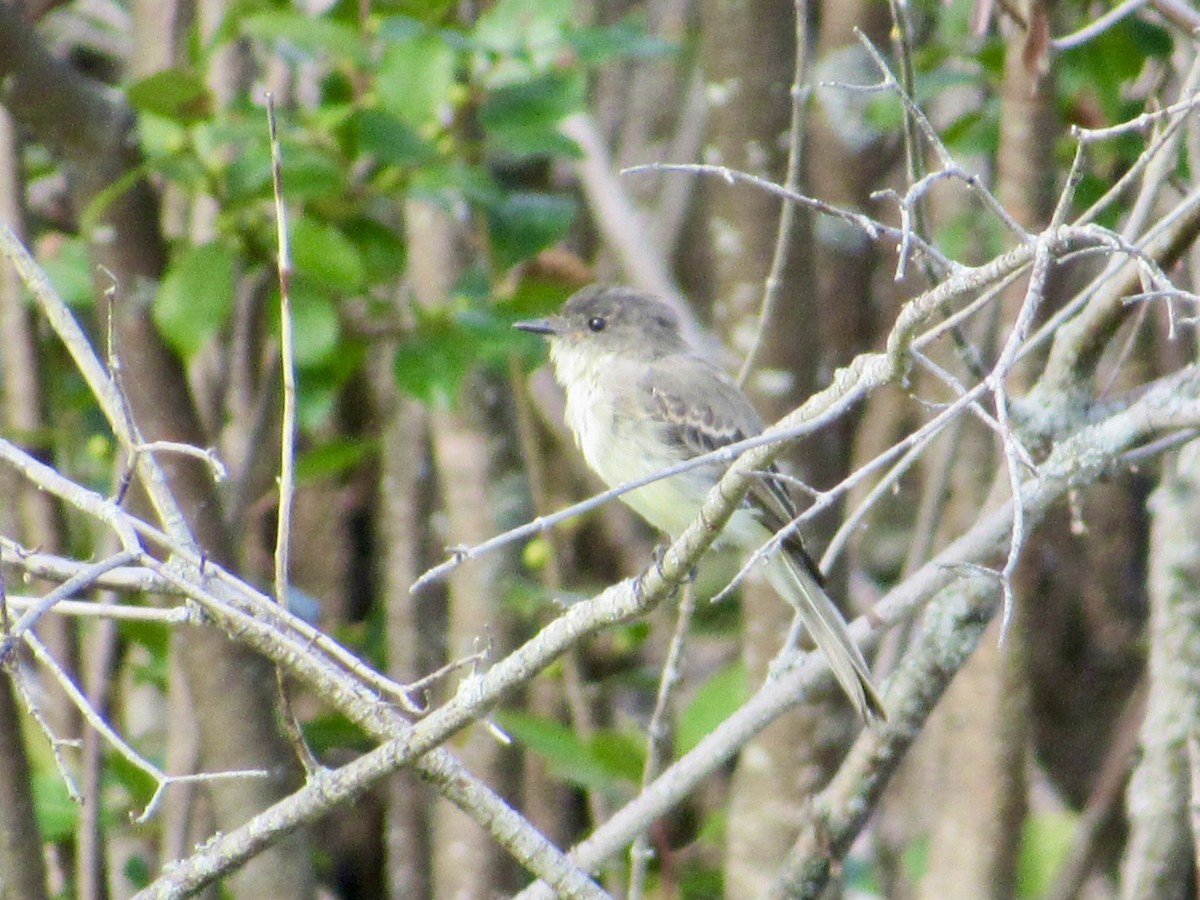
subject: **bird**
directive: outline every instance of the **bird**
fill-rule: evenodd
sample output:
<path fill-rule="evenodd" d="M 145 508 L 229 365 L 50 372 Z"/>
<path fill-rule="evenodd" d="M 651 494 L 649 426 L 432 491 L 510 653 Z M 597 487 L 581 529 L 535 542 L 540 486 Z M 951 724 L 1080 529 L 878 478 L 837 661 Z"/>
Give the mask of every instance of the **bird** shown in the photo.
<path fill-rule="evenodd" d="M 765 425 L 752 404 L 732 379 L 685 338 L 680 318 L 670 305 L 651 295 L 626 286 L 594 284 L 575 292 L 556 315 L 513 323 L 516 328 L 546 338 L 554 374 L 565 393 L 565 419 L 588 466 L 610 487 L 619 486 L 761 433 Z M 792 605 L 860 717 L 870 723 L 886 720 L 886 709 L 860 650 L 850 637 L 843 616 L 826 591 L 821 574 L 793 528 L 766 562 L 766 576 L 775 590 Z M 621 495 L 621 499 L 652 526 L 675 539 L 694 521 L 707 494 L 722 476 L 729 463 L 714 461 L 653 482 Z M 797 517 L 797 507 L 781 479 L 765 476 L 754 479 L 742 504 L 733 512 L 716 543 L 732 544 L 745 552 L 756 551 Z"/>

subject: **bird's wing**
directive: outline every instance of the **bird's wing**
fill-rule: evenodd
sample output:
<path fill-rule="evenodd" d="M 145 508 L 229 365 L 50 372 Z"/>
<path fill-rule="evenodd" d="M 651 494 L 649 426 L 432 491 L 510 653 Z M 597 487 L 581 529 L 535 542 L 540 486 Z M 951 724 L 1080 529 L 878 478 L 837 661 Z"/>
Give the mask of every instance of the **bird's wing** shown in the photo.
<path fill-rule="evenodd" d="M 764 427 L 761 419 L 741 390 L 719 370 L 699 357 L 669 357 L 653 364 L 639 382 L 640 413 L 651 418 L 662 426 L 664 439 L 678 446 L 686 457 L 698 456 L 761 433 Z M 747 494 L 746 505 L 773 534 L 797 517 L 797 508 L 781 478 L 764 476 L 755 479 Z M 821 574 L 794 531 L 783 543 L 785 551 L 797 558 L 821 584 Z M 773 464 L 768 471 L 778 475 L 778 469 Z M 726 466 L 716 466 L 722 472 Z"/>

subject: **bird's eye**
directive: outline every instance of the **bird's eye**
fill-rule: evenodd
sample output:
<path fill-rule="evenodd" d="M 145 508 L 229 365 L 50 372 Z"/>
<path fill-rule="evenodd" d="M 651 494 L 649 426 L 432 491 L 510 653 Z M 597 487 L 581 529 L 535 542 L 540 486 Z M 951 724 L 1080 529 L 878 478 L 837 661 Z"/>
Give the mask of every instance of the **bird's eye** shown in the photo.
<path fill-rule="evenodd" d="M 604 330 L 606 326 L 606 320 L 601 317 L 592 317 L 588 322 L 588 328 L 593 332 L 599 332 Z"/>

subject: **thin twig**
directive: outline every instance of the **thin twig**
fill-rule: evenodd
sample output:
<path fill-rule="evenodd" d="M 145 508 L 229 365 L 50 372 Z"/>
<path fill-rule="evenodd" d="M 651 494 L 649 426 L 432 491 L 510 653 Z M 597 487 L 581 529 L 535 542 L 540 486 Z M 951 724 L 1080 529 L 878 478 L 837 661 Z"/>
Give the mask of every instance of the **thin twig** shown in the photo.
<path fill-rule="evenodd" d="M 901 77 L 897 88 L 904 96 L 915 97 L 915 77 L 912 60 L 911 26 L 905 4 L 898 0 L 888 0 L 893 22 L 892 39 L 900 65 Z M 921 181 L 924 174 L 924 160 L 917 134 L 917 122 L 911 110 L 916 106 L 915 102 L 905 105 L 903 128 L 906 174 L 908 183 L 914 185 Z M 900 252 L 897 273 L 898 278 L 903 276 L 903 268 L 908 257 L 907 249 L 910 242 L 906 234 L 911 230 L 928 241 L 928 232 L 925 220 L 924 204 L 919 197 L 910 206 L 901 204 L 901 213 L 906 220 L 911 216 L 911 223 L 905 222 L 906 239 Z M 921 257 L 921 263 L 924 274 L 929 284 L 936 283 L 937 275 L 926 257 Z"/>
<path fill-rule="evenodd" d="M 27 684 L 24 676 L 18 669 L 13 672 L 12 682 L 27 712 L 45 736 L 50 745 L 56 768 L 67 792 L 69 798 L 76 804 L 82 804 L 83 799 L 74 776 L 64 753 L 64 749 L 76 749 L 79 745 L 79 740 L 59 738 L 41 711 L 34 694 Z"/>
<path fill-rule="evenodd" d="M 52 554 L 34 551 L 24 547 L 7 537 L 0 535 L 0 551 L 3 555 L 3 566 L 19 569 L 30 576 L 50 581 L 63 582 L 91 564 Z M 114 569 L 96 579 L 96 587 L 126 592 L 176 593 L 175 589 L 158 576 L 154 569 L 147 566 L 133 566 Z"/>
<path fill-rule="evenodd" d="M 1012 217 L 999 201 L 986 187 L 977 175 L 963 169 L 957 164 L 935 129 L 911 95 L 904 90 L 891 71 L 882 55 L 863 31 L 855 27 L 855 34 L 880 71 L 883 79 L 882 87 L 895 91 L 900 98 L 913 122 L 919 127 L 929 145 L 937 155 L 942 170 L 960 179 L 994 216 L 1022 242 L 1029 242 L 1033 236 Z M 911 188 L 906 196 L 917 196 Z"/>
<path fill-rule="evenodd" d="M 985 382 L 992 392 L 996 408 L 996 418 L 1000 425 L 1010 491 L 1014 500 L 1018 497 L 1022 482 L 1020 467 L 1028 464 L 1029 456 L 1009 422 L 1009 404 L 1005 382 L 1006 377 L 1016 364 L 1043 299 L 1052 259 L 1049 249 L 1043 241 L 1039 240 L 1025 297 L 1012 328 L 993 370 Z M 1004 641 L 1015 604 L 1012 581 L 1026 535 L 1024 510 L 1020 503 L 1014 502 L 1009 550 L 1002 572 L 1003 601 L 999 640 Z"/>
<path fill-rule="evenodd" d="M 276 603 L 287 606 L 289 597 L 290 539 L 295 486 L 296 390 L 293 328 L 290 298 L 291 263 L 285 202 L 283 198 L 281 150 L 278 137 L 273 93 L 267 92 L 266 103 L 272 166 L 272 179 L 276 224 L 277 250 L 277 268 L 280 293 L 280 357 L 282 377 L 282 400 L 280 465 L 276 539 L 274 554 L 274 586 Z M 291 700 L 290 692 L 282 668 L 276 667 L 276 676 L 285 730 L 309 776 L 322 767 L 305 739 Z"/>
<path fill-rule="evenodd" d="M 1050 45 L 1054 50 L 1061 51 L 1071 49 L 1079 46 L 1096 37 L 1113 26 L 1122 19 L 1134 13 L 1147 4 L 1150 0 L 1127 0 L 1100 16 L 1086 26 L 1068 35 L 1050 41 Z"/>
<path fill-rule="evenodd" d="M 683 590 L 675 626 L 660 675 L 654 708 L 647 724 L 647 749 L 641 781 L 643 790 L 659 775 L 668 756 L 671 733 L 669 718 L 672 700 L 683 675 L 683 662 L 687 636 L 696 609 L 696 593 L 694 584 L 688 584 Z M 629 900 L 640 900 L 644 892 L 648 863 L 653 854 L 648 838 L 649 826 L 635 839 L 630 849 Z"/>
<path fill-rule="evenodd" d="M 278 516 L 275 553 L 275 593 L 277 603 L 286 604 L 288 590 L 291 516 L 295 484 L 294 472 L 296 417 L 296 389 L 290 294 L 291 265 L 286 214 L 282 191 L 282 162 L 277 132 L 273 94 L 267 93 L 266 99 L 271 155 L 278 255 L 277 268 L 280 291 L 280 339 L 283 392 Z"/>
<path fill-rule="evenodd" d="M 45 595 L 20 618 L 0 642 L 0 666 L 4 666 L 10 654 L 22 637 L 27 632 L 51 609 L 58 603 L 93 586 L 99 576 L 110 570 L 135 562 L 141 557 L 140 552 L 124 550 L 88 567 Z"/>
<path fill-rule="evenodd" d="M 191 457 L 203 461 L 208 467 L 215 481 L 222 482 L 228 480 L 228 471 L 219 457 L 216 448 L 201 448 L 187 443 L 165 440 L 159 440 L 142 443 L 134 448 L 136 453 L 168 452 Z"/>
<path fill-rule="evenodd" d="M 124 400 L 105 366 L 100 362 L 86 336 L 66 304 L 54 289 L 45 273 L 37 264 L 16 236 L 4 223 L 0 222 L 0 252 L 7 256 L 30 291 L 42 312 L 66 348 L 122 447 L 131 452 L 144 442 L 135 424 L 129 416 Z M 194 549 L 196 544 L 186 521 L 171 491 L 165 475 L 151 454 L 137 454 L 137 468 L 155 511 L 172 540 L 179 545 Z M 131 549 L 122 539 L 122 546 Z"/>
<path fill-rule="evenodd" d="M 645 172 L 673 171 L 715 176 L 728 184 L 745 183 L 756 188 L 846 222 L 861 230 L 872 240 L 878 240 L 881 236 L 893 239 L 898 244 L 904 239 L 903 230 L 886 224 L 863 214 L 847 210 L 794 191 L 790 191 L 783 186 L 749 173 L 718 165 L 666 163 L 655 163 L 630 167 L 623 170 L 621 174 L 634 174 Z M 962 268 L 959 264 L 947 258 L 935 247 L 918 238 L 914 238 L 915 247 L 932 260 L 945 272 L 956 272 Z"/>
<path fill-rule="evenodd" d="M 195 610 L 185 606 L 166 607 L 134 606 L 116 603 L 67 600 L 60 600 L 47 612 L 82 619 L 102 619 L 159 623 L 168 626 L 201 624 L 202 620 Z M 31 597 L 9 594 L 6 599 L 9 607 L 16 610 L 29 610 L 45 602 L 46 597 Z"/>

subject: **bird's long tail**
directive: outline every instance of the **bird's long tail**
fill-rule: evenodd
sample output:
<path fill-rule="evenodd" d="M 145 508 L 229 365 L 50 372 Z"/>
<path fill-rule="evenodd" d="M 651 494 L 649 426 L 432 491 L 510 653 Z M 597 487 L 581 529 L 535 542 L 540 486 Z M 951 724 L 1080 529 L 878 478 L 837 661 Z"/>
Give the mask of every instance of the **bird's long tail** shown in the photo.
<path fill-rule="evenodd" d="M 804 626 L 827 659 L 834 675 L 862 718 L 868 723 L 886 720 L 886 708 L 871 679 L 869 669 L 856 644 L 851 640 L 844 618 L 815 576 L 802 561 L 792 556 L 785 547 L 773 557 L 767 569 L 768 577 L 775 589 L 797 609 Z"/>

